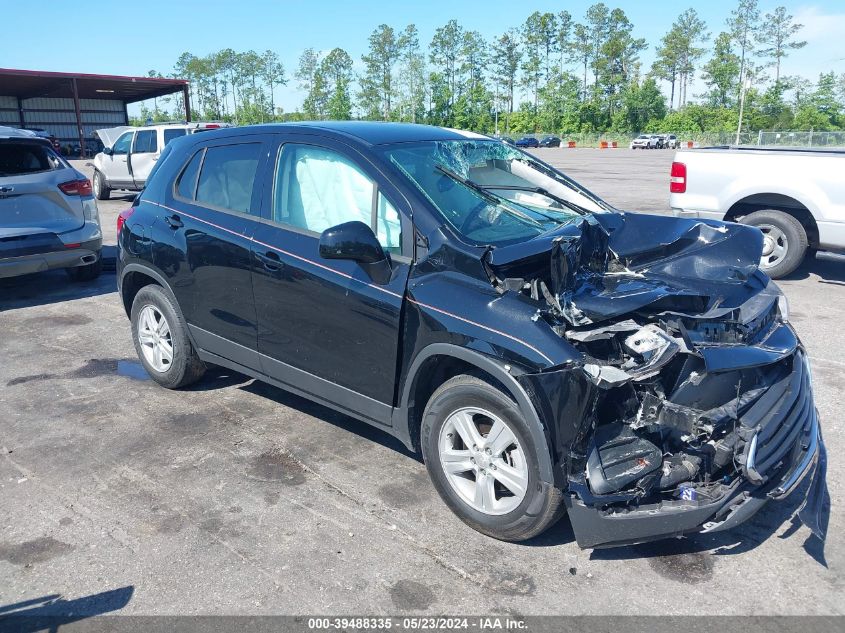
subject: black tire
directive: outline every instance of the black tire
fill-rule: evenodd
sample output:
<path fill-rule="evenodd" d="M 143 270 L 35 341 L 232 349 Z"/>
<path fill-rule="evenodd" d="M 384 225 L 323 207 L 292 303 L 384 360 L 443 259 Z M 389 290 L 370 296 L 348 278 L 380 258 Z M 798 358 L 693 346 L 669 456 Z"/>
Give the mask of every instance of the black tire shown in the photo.
<path fill-rule="evenodd" d="M 162 287 L 152 284 L 144 287 L 137 293 L 132 305 L 131 316 L 132 338 L 138 357 L 152 379 L 167 389 L 176 389 L 196 382 L 205 374 L 206 366 L 198 356 L 187 334 L 187 328 L 180 311 Z M 142 351 L 138 333 L 139 314 L 145 306 L 153 306 L 164 316 L 169 327 L 173 352 L 173 359 L 166 371 L 158 371 L 150 364 Z"/>
<path fill-rule="evenodd" d="M 790 274 L 802 263 L 808 248 L 808 241 L 806 232 L 800 221 L 790 214 L 777 210 L 761 210 L 752 213 L 742 218 L 741 223 L 762 228 L 765 232 L 767 227 L 775 227 L 781 231 L 786 239 L 786 251 L 784 256 L 772 261 L 768 261 L 765 256 L 761 261 L 761 269 L 774 279 L 778 279 Z"/>
<path fill-rule="evenodd" d="M 93 177 L 93 183 L 92 183 L 95 195 L 98 200 L 109 200 L 111 191 L 103 175 L 99 171 L 95 170 Z"/>
<path fill-rule="evenodd" d="M 66 269 L 67 272 L 71 279 L 78 282 L 91 281 L 99 277 L 102 272 L 102 258 L 101 251 L 97 251 L 97 259 L 94 263 Z"/>
<path fill-rule="evenodd" d="M 522 416 L 516 403 L 494 386 L 474 376 L 460 375 L 447 381 L 436 390 L 427 403 L 422 422 L 420 439 L 423 456 L 430 477 L 441 498 L 458 517 L 473 529 L 499 540 L 516 542 L 527 540 L 543 532 L 560 518 L 564 511 L 561 491 L 540 481 L 538 452 L 547 450 L 545 446 L 536 446 L 529 428 Z M 478 407 L 496 415 L 510 427 L 525 455 L 528 473 L 528 481 L 525 496 L 516 508 L 506 514 L 488 514 L 475 509 L 460 497 L 449 482 L 440 459 L 439 441 L 441 430 L 453 413 L 463 407 Z"/>

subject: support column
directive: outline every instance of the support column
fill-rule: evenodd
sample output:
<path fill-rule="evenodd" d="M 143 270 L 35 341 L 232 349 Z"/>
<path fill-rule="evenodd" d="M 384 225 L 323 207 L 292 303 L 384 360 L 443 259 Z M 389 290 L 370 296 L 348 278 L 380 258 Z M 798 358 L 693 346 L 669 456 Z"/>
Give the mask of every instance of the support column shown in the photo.
<path fill-rule="evenodd" d="M 185 108 L 185 112 L 186 122 L 190 123 L 192 119 L 191 115 L 190 98 L 189 86 L 187 84 L 183 86 L 183 96 Z"/>
<path fill-rule="evenodd" d="M 19 117 L 19 121 L 21 129 L 25 129 L 26 125 L 25 119 L 21 97 L 17 97 L 17 105 Z"/>
<path fill-rule="evenodd" d="M 80 158 L 85 157 L 85 147 L 84 130 L 82 121 L 77 82 L 75 77 L 71 79 L 77 127 L 80 144 Z"/>

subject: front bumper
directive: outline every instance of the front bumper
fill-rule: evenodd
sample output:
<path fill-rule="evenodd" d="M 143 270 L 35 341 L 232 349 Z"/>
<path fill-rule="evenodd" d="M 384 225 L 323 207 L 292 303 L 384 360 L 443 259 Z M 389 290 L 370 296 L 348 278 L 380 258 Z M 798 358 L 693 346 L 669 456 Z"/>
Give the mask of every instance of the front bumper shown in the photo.
<path fill-rule="evenodd" d="M 826 454 L 819 426 L 817 412 L 813 410 L 808 430 L 799 440 L 790 463 L 784 467 L 780 476 L 758 487 L 743 477 L 736 478 L 723 496 L 715 502 L 697 505 L 693 502 L 677 501 L 660 503 L 617 511 L 589 503 L 596 500 L 585 486 L 571 485 L 565 500 L 577 542 L 581 548 L 598 548 L 634 544 L 695 533 L 713 533 L 733 528 L 749 519 L 769 501 L 787 498 L 808 476 L 813 478 L 799 516 L 821 539 L 825 535 L 818 530 L 819 518 L 802 516 L 805 508 L 821 509 L 822 503 L 817 501 L 826 495 L 825 467 Z"/>

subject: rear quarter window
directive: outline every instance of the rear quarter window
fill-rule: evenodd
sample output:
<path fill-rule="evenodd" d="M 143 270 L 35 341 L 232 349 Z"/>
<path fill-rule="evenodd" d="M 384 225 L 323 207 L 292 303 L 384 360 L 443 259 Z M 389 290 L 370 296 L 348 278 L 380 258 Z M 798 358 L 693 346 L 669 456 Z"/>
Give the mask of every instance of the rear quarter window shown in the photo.
<path fill-rule="evenodd" d="M 0 143 L 0 177 L 21 175 L 49 171 L 66 167 L 64 161 L 55 154 L 53 150 L 44 145 L 35 143 Z"/>
<path fill-rule="evenodd" d="M 175 185 L 176 195 L 189 200 L 193 200 L 196 189 L 197 178 L 202 160 L 204 150 L 201 149 L 194 154 L 190 160 L 184 167 L 178 176 Z"/>

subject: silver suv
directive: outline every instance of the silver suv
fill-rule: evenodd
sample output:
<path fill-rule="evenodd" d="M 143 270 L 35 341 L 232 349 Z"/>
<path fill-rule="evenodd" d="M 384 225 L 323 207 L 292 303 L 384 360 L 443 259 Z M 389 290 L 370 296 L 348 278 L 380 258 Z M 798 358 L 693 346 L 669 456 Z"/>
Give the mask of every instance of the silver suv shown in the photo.
<path fill-rule="evenodd" d="M 59 268 L 66 268 L 73 279 L 91 280 L 100 274 L 102 237 L 98 210 L 90 181 L 54 151 L 49 140 L 37 136 L 29 131 L 0 126 L 0 278 L 9 277 Z"/>

